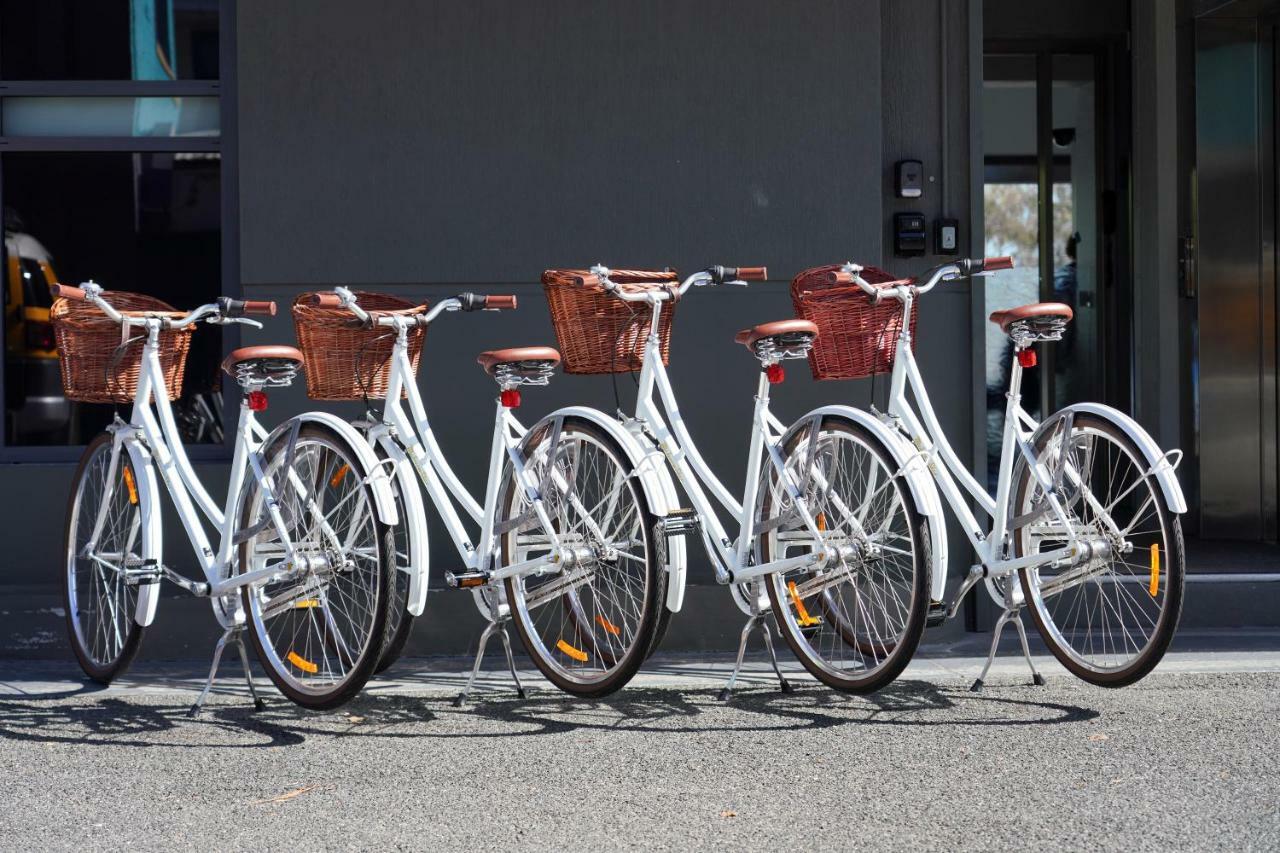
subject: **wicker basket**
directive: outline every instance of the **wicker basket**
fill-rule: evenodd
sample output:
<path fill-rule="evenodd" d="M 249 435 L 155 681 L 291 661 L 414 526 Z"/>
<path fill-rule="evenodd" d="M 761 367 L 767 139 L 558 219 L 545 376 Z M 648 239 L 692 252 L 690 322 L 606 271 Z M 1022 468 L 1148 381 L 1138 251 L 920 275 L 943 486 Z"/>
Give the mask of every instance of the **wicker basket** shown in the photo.
<path fill-rule="evenodd" d="M 841 265 L 828 265 L 803 271 L 792 280 L 791 291 L 794 308 L 799 317 L 813 322 L 819 327 L 819 335 L 808 357 L 813 377 L 818 380 L 857 379 L 890 371 L 893 365 L 896 344 L 902 321 L 902 304 L 895 300 L 883 300 L 875 306 L 859 287 L 831 282 L 831 273 L 841 270 Z M 884 285 L 897 281 L 893 275 L 874 267 L 864 267 L 860 276 L 871 285 Z M 918 304 L 913 304 L 910 322 L 913 352 Z"/>
<path fill-rule="evenodd" d="M 641 369 L 651 325 L 651 312 L 647 304 L 626 302 L 607 292 L 601 285 L 577 284 L 580 277 L 589 275 L 589 270 L 545 270 L 542 279 L 565 371 L 574 374 L 602 374 L 634 372 Z M 679 280 L 675 271 L 611 270 L 609 279 L 628 292 L 675 286 Z M 664 305 L 660 322 L 659 337 L 663 364 L 668 363 L 675 302 Z"/>
<path fill-rule="evenodd" d="M 296 335 L 303 354 L 308 396 L 320 400 L 347 400 L 384 397 L 388 387 L 395 332 L 385 327 L 363 328 L 348 308 L 317 307 L 309 304 L 315 293 L 303 293 L 296 298 L 292 308 Z M 356 292 L 359 306 L 371 314 L 415 314 L 424 312 L 427 307 L 385 294 Z M 426 329 L 419 326 L 409 330 L 409 355 L 415 377 L 418 369 Z"/>
<path fill-rule="evenodd" d="M 139 380 L 145 332 L 135 327 L 129 329 L 130 339 L 122 340 L 122 327 L 89 302 L 58 297 L 50 308 L 50 317 L 54 327 L 64 393 L 69 400 L 90 403 L 127 403 L 133 400 Z M 186 360 L 190 347 L 193 327 L 180 330 L 161 330 L 159 337 L 159 357 L 170 401 L 181 397 Z M 101 296 L 111 305 L 126 315 L 176 317 L 184 316 L 169 305 L 150 296 L 126 292 L 104 291 Z"/>

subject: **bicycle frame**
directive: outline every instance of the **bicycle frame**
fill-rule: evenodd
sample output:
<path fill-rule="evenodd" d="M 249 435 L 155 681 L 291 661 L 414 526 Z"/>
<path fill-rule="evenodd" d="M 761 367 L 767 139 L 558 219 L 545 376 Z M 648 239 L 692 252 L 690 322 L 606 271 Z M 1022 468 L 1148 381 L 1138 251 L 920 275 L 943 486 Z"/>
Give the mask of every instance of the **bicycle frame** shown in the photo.
<path fill-rule="evenodd" d="M 745 486 L 741 502 L 736 500 L 703 459 L 684 422 L 661 353 L 657 332 L 664 299 L 656 298 L 652 301 L 652 320 L 639 380 L 635 419 L 649 431 L 693 505 L 701 524 L 702 537 L 719 584 L 735 584 L 777 572 L 825 564 L 828 555 L 821 551 L 750 566 L 756 535 L 754 508 L 758 495 L 763 456 L 767 455 L 783 485 L 791 495 L 796 511 L 806 527 L 820 542 L 824 538 L 786 466 L 778 445 L 786 429 L 769 410 L 770 384 L 764 370 L 760 372 L 753 413 Z M 731 540 L 707 491 L 738 524 L 737 542 Z M 660 409 L 654 398 L 655 389 L 663 404 Z M 670 419 L 670 427 L 663 417 L 663 408 Z"/>
<path fill-rule="evenodd" d="M 218 599 L 246 585 L 258 583 L 279 573 L 282 567 L 292 565 L 296 554 L 274 500 L 268 500 L 269 514 L 285 550 L 281 562 L 233 576 L 229 573 L 235 559 L 237 509 L 249 469 L 266 496 L 272 494 L 271 485 L 263 468 L 260 450 L 269 435 L 247 404 L 240 407 L 225 506 L 220 509 L 196 475 L 179 434 L 168 395 L 159 356 L 160 319 L 145 320 L 147 335 L 142 354 L 140 373 L 129 423 L 118 419 L 108 429 L 113 437 L 108 488 L 114 491 L 119 457 L 122 448 L 130 454 L 143 498 L 136 535 L 144 535 L 144 565 L 131 573 L 153 593 L 140 596 L 135 619 L 145 626 L 153 620 L 156 602 L 154 592 L 161 577 L 195 594 L 212 597 L 216 616 L 224 627 L 239 623 L 243 617 L 239 612 L 227 613 L 218 605 Z M 171 497 L 207 582 L 203 586 L 162 564 L 162 539 L 155 475 L 156 468 Z M 91 544 L 100 536 L 110 502 L 110 491 L 95 520 Z M 201 513 L 219 532 L 219 546 L 215 553 L 201 519 Z M 290 471 L 296 488 L 302 484 Z"/>
<path fill-rule="evenodd" d="M 542 557 L 491 570 L 498 534 L 497 515 L 500 483 L 504 460 L 509 460 L 545 530 L 553 529 L 538 491 L 538 484 L 529 471 L 519 445 L 528 431 L 507 407 L 497 401 L 483 506 L 475 500 L 454 472 L 434 436 L 408 353 L 407 333 L 412 321 L 392 317 L 397 336 L 394 344 L 387 391 L 381 419 L 369 425 L 368 442 L 380 446 L 398 467 L 410 465 L 438 511 L 465 567 L 470 571 L 487 572 L 492 582 L 519 575 L 560 572 L 559 564 Z M 410 509 L 406 523 L 419 524 L 422 535 L 412 538 L 423 551 L 410 557 L 412 573 L 408 609 L 412 615 L 420 615 L 425 605 L 426 590 L 425 515 Z M 473 540 L 457 507 L 479 527 L 479 536 Z M 551 553 L 560 547 L 559 539 L 552 534 Z M 408 412 L 401 399 L 402 393 L 407 398 Z"/>
<path fill-rule="evenodd" d="M 1073 525 L 1051 487 L 1051 479 L 1036 455 L 1030 440 L 1040 424 L 1021 407 L 1020 388 L 1023 368 L 1017 359 L 1012 359 L 995 499 L 966 469 L 947 440 L 931 404 L 922 376 L 911 349 L 910 317 L 914 296 L 909 287 L 896 290 L 903 305 L 903 321 L 896 342 L 895 361 L 891 377 L 888 418 L 904 431 L 922 455 L 943 497 L 956 515 L 982 565 L 991 576 L 1005 576 L 1025 567 L 1046 565 L 1059 560 L 1073 560 L 1082 552 Z M 1011 558 L 1002 557 L 1003 544 L 1009 528 L 1013 464 L 1019 452 L 1044 489 L 1049 505 L 1071 544 L 1063 548 Z M 985 534 L 970 507 L 966 493 L 991 521 L 989 532 Z M 1086 500 L 1115 528 L 1105 510 L 1086 489 Z M 907 396 L 908 388 L 917 403 L 918 415 Z M 1076 475 L 1068 469 L 1067 475 L 1075 479 Z"/>

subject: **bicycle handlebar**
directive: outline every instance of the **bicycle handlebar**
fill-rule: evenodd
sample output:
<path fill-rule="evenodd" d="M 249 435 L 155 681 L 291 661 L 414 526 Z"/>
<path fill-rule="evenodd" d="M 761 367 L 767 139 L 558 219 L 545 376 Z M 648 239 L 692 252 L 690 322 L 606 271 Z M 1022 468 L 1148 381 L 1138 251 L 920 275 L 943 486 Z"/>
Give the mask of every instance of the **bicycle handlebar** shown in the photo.
<path fill-rule="evenodd" d="M 332 308 L 339 308 L 344 306 L 341 298 L 337 293 L 327 292 L 312 294 L 308 300 L 308 304 L 313 307 Z"/>
<path fill-rule="evenodd" d="M 517 308 L 517 297 L 513 295 L 486 295 L 470 293 L 464 293 L 455 298 L 459 303 L 460 310 L 466 311 L 481 310 L 513 310 Z"/>
<path fill-rule="evenodd" d="M 221 297 L 217 302 L 223 316 L 231 319 L 242 317 L 246 315 L 275 316 L 277 309 L 276 302 L 268 300 L 238 300 L 225 297 Z"/>
<path fill-rule="evenodd" d="M 337 286 L 334 291 L 312 294 L 308 302 L 312 307 L 337 308 L 347 308 L 364 326 L 427 326 L 442 313 L 447 311 L 506 310 L 516 309 L 518 301 L 516 295 L 488 295 L 465 292 L 455 297 L 442 300 L 424 314 L 384 314 L 372 315 L 359 306 L 355 294 L 346 288 Z"/>
<path fill-rule="evenodd" d="M 1014 269 L 1014 259 L 1009 256 L 996 256 L 987 258 L 965 259 L 957 262 L 956 266 L 960 268 L 962 275 L 968 276 L 983 273 Z"/>
<path fill-rule="evenodd" d="M 988 258 L 963 259 L 933 268 L 926 273 L 927 281 L 923 284 L 916 284 L 920 279 L 912 278 L 876 285 L 866 282 L 860 275 L 863 267 L 848 262 L 842 269 L 827 274 L 827 281 L 832 284 L 852 284 L 857 286 L 875 302 L 887 296 L 901 298 L 901 291 L 907 287 L 915 297 L 927 293 L 941 281 L 976 276 L 1014 268 L 1014 259 L 1008 256 L 997 256 Z"/>
<path fill-rule="evenodd" d="M 145 313 L 140 316 L 127 316 L 106 301 L 102 287 L 89 280 L 79 288 L 61 284 L 50 285 L 49 290 L 53 296 L 91 303 L 113 321 L 125 326 L 141 326 L 156 318 L 164 329 L 173 330 L 182 329 L 204 319 L 214 322 L 236 322 L 262 326 L 255 321 L 244 319 L 245 314 L 274 316 L 276 312 L 276 302 L 266 300 L 237 300 L 221 296 L 217 302 L 201 306 L 178 318 L 157 317 L 152 313 Z"/>
<path fill-rule="evenodd" d="M 768 276 L 767 267 L 730 267 L 717 265 L 695 273 L 686 278 L 674 291 L 668 287 L 656 287 L 633 292 L 625 292 L 609 278 L 610 272 L 608 268 L 598 265 L 588 273 L 575 276 L 573 282 L 580 286 L 602 286 L 616 297 L 626 302 L 659 302 L 681 297 L 693 286 L 717 285 L 726 283 L 744 285 L 751 281 L 766 281 Z"/>
<path fill-rule="evenodd" d="M 727 276 L 734 280 L 749 281 L 766 281 L 768 277 L 767 267 L 763 266 L 756 267 L 740 267 L 735 270 L 727 267 L 725 271 Z"/>
<path fill-rule="evenodd" d="M 83 301 L 87 299 L 87 294 L 85 290 L 73 286 L 62 284 L 53 284 L 48 287 L 51 295 L 56 298 L 65 298 L 79 301 Z"/>

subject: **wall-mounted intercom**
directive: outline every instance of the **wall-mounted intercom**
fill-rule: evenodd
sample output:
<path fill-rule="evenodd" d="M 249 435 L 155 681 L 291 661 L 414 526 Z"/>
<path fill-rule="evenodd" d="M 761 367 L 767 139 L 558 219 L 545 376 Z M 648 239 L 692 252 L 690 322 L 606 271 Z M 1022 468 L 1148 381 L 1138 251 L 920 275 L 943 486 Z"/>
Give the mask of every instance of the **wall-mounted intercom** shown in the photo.
<path fill-rule="evenodd" d="M 927 249 L 926 240 L 926 227 L 924 214 L 917 212 L 894 213 L 893 221 L 894 251 L 897 256 L 908 257 L 924 255 Z"/>
<path fill-rule="evenodd" d="M 946 217 L 935 220 L 935 253 L 941 255 L 955 255 L 959 253 L 958 238 L 958 220 Z"/>
<path fill-rule="evenodd" d="M 895 190 L 898 197 L 915 199 L 922 197 L 924 185 L 924 173 L 922 161 L 917 160 L 903 160 L 897 162 L 895 166 Z"/>

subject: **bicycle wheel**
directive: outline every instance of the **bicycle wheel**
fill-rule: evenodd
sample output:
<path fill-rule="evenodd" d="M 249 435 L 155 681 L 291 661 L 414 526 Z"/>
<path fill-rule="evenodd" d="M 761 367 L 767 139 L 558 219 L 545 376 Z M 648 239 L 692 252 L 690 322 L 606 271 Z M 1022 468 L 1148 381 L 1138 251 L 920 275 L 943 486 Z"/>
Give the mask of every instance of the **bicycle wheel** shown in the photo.
<path fill-rule="evenodd" d="M 105 433 L 96 436 L 87 447 L 75 474 L 68 510 L 64 540 L 65 564 L 62 579 L 65 614 L 71 646 L 83 671 L 93 680 L 106 685 L 126 670 L 138 652 L 144 629 L 135 620 L 138 587 L 125 582 L 124 566 L 130 561 L 141 561 L 141 510 L 138 499 L 137 480 L 127 451 L 122 448 L 116 461 L 112 462 L 112 435 Z M 97 537 L 94 533 L 100 513 L 104 517 Z"/>
<path fill-rule="evenodd" d="M 1146 676 L 1163 657 L 1175 633 L 1182 606 L 1185 565 L 1180 521 L 1169 506 L 1141 451 L 1115 423 L 1094 415 L 1078 413 L 1068 419 L 1061 416 L 1043 429 L 1036 451 L 1078 536 L 1097 549 L 1097 555 L 1082 565 L 1028 568 L 1020 573 L 1022 589 L 1037 627 L 1053 654 L 1069 671 L 1091 684 L 1110 687 L 1126 686 Z M 1024 461 L 1014 471 L 1014 549 L 1017 556 L 1062 548 L 1069 540 Z"/>
<path fill-rule="evenodd" d="M 764 578 L 776 621 L 789 646 L 810 673 L 832 688 L 853 693 L 869 693 L 884 687 L 900 674 L 916 650 L 925 625 L 930 584 L 929 534 L 889 449 L 867 428 L 843 416 L 825 415 L 811 441 L 809 429 L 797 429 L 783 450 L 787 469 L 798 484 L 825 540 L 819 542 L 793 510 L 793 502 L 770 469 L 761 490 L 760 518 L 767 529 L 759 543 L 761 563 L 823 550 L 841 549 L 845 555 L 822 569 L 776 573 Z"/>
<path fill-rule="evenodd" d="M 399 481 L 393 478 L 393 488 L 397 518 L 402 521 L 393 528 L 395 569 L 393 573 L 391 590 L 382 650 L 374 670 L 374 674 L 380 674 L 394 664 L 400 657 L 411 633 L 415 618 L 407 609 L 411 582 L 410 565 L 412 526 L 405 521 L 407 510 L 401 494 Z M 379 460 L 385 459 L 385 452 L 377 448 Z"/>
<path fill-rule="evenodd" d="M 602 697 L 624 686 L 635 674 L 650 649 L 659 618 L 662 569 L 654 543 L 654 521 L 623 448 L 600 426 L 584 418 L 566 417 L 551 448 L 553 429 L 549 426 L 528 437 L 523 445 L 531 474 L 542 484 L 539 490 L 552 530 L 546 530 L 508 464 L 504 477 L 502 515 L 510 527 L 500 539 L 503 566 L 551 555 L 550 532 L 576 557 L 558 574 L 513 576 L 506 581 L 509 608 L 526 649 L 542 673 L 561 690 L 583 697 Z"/>
<path fill-rule="evenodd" d="M 281 564 L 281 572 L 263 583 L 245 585 L 242 592 L 249 632 L 260 661 L 279 690 L 295 702 L 311 709 L 332 709 L 353 697 L 370 678 L 382 652 L 395 563 L 392 529 L 379 519 L 368 470 L 343 436 L 329 426 L 312 422 L 299 427 L 290 467 L 288 434 L 283 435 L 264 451 L 264 468 L 288 537 L 298 558 L 296 568 L 283 567 L 284 544 L 267 511 L 265 493 L 256 479 L 249 481 L 243 512 L 239 567 L 240 572 Z"/>

